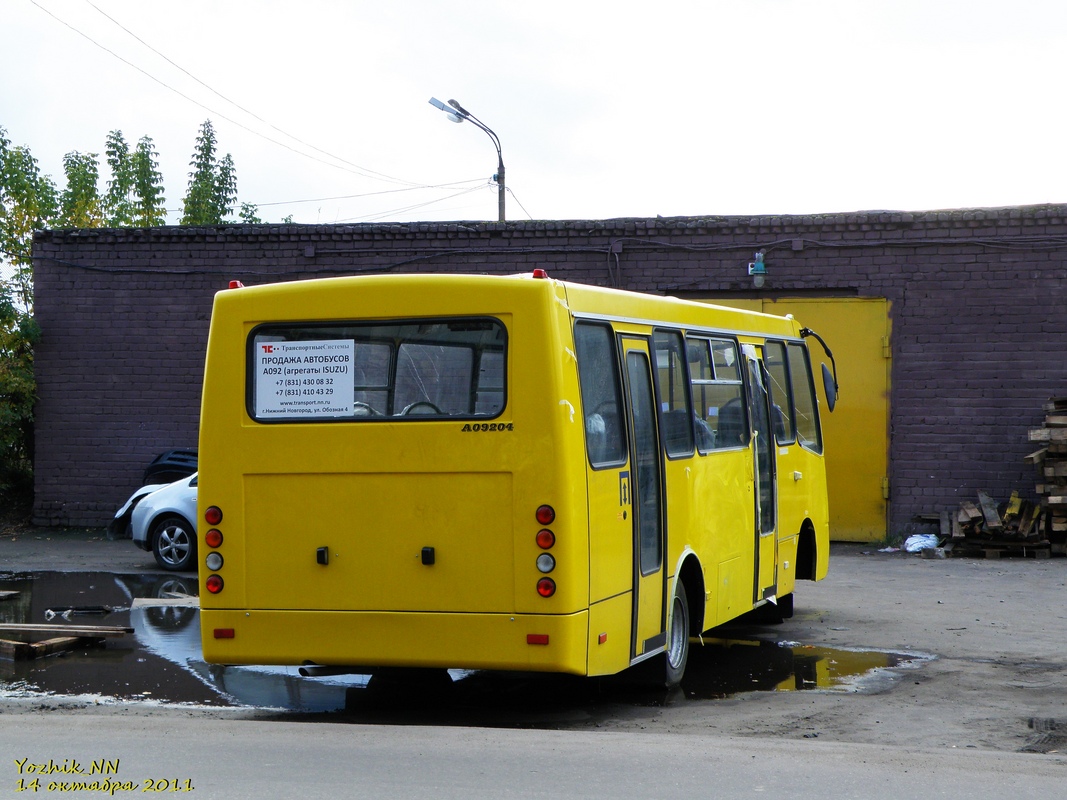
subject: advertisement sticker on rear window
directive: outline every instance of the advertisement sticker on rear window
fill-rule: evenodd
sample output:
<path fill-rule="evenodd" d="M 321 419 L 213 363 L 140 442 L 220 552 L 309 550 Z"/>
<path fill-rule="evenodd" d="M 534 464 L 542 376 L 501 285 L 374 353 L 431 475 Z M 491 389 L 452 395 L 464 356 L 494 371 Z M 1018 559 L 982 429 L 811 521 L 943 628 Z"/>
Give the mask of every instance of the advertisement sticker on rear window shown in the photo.
<path fill-rule="evenodd" d="M 350 339 L 341 340 L 257 342 L 255 361 L 255 412 L 257 417 L 323 418 L 353 415 L 353 375 L 354 341 Z"/>

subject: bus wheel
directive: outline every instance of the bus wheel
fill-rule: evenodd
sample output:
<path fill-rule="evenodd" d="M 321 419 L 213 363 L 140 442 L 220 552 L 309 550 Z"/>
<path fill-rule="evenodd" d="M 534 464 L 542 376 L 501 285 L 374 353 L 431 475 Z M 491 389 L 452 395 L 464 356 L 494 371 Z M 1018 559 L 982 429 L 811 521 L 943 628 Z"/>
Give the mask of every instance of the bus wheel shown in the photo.
<path fill-rule="evenodd" d="M 667 687 L 677 686 L 681 681 L 685 671 L 689 650 L 689 611 L 686 593 L 682 581 L 679 577 L 676 581 L 675 593 L 671 605 L 671 613 L 665 662 L 665 678 Z"/>

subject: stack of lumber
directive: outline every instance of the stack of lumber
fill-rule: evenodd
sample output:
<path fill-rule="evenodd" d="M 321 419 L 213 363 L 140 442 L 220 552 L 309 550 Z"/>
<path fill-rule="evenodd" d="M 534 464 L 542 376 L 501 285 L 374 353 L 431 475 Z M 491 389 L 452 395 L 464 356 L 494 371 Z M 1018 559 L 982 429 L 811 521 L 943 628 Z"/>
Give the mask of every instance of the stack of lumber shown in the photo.
<path fill-rule="evenodd" d="M 1067 555 L 1067 398 L 1051 398 L 1043 407 L 1046 417 L 1042 427 L 1029 429 L 1029 441 L 1041 443 L 1041 448 L 1027 456 L 1026 460 L 1036 466 L 1038 475 L 1035 488 L 1047 521 L 1048 534 L 1054 552 Z"/>
<path fill-rule="evenodd" d="M 978 492 L 977 502 L 965 501 L 960 504 L 957 514 L 951 521 L 951 539 L 958 552 L 996 558 L 1002 555 L 1020 555 L 1044 558 L 1051 554 L 1050 542 L 1045 535 L 1042 506 L 1023 499 L 1014 491 L 1008 501 L 999 504 L 986 492 Z"/>

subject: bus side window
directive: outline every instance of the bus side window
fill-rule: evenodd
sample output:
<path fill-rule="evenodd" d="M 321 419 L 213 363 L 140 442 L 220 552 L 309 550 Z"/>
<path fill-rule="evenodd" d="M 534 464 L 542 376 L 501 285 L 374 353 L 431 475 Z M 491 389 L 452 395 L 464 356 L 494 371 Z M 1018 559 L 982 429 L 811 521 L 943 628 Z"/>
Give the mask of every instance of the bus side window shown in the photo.
<path fill-rule="evenodd" d="M 764 363 L 770 379 L 770 394 L 772 403 L 771 420 L 776 440 L 780 444 L 793 443 L 796 438 L 794 409 L 789 371 L 786 361 L 786 349 L 783 342 L 769 341 L 764 345 Z"/>
<path fill-rule="evenodd" d="M 687 352 L 696 421 L 697 444 L 699 452 L 703 454 L 716 450 L 744 446 L 748 441 L 748 426 L 745 405 L 742 401 L 742 385 L 736 343 L 731 340 L 709 339 L 692 337 L 687 339 Z"/>
<path fill-rule="evenodd" d="M 796 413 L 796 426 L 798 438 L 801 445 L 815 452 L 822 452 L 821 431 L 814 385 L 807 348 L 803 345 L 796 343 L 790 343 L 787 349 Z"/>
<path fill-rule="evenodd" d="M 587 447 L 589 460 L 594 468 L 625 463 L 626 447 L 621 408 L 616 351 L 613 331 L 609 326 L 586 323 L 577 323 L 574 330 L 575 347 L 579 377 Z"/>
<path fill-rule="evenodd" d="M 656 330 L 653 337 L 655 355 L 657 392 L 660 406 L 661 435 L 665 452 L 668 456 L 681 457 L 692 455 L 694 446 L 693 424 L 691 420 L 690 400 L 683 344 L 680 332 Z"/>

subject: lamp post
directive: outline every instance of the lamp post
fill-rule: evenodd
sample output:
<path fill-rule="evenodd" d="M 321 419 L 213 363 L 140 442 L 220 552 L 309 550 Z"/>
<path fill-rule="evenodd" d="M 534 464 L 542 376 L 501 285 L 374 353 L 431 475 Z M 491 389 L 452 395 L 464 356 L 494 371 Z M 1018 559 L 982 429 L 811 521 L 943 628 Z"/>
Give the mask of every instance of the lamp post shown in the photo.
<path fill-rule="evenodd" d="M 498 136 L 487 126 L 460 105 L 458 101 L 450 99 L 447 105 L 432 96 L 429 101 L 431 105 L 445 112 L 451 121 L 461 123 L 465 120 L 469 121 L 488 135 L 495 146 L 498 156 L 498 166 L 497 173 L 494 178 L 498 184 L 498 221 L 505 222 L 505 169 L 502 157 L 501 143 Z"/>

